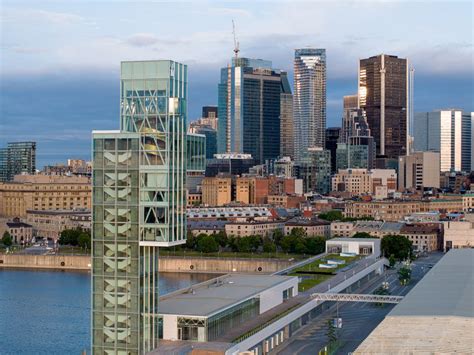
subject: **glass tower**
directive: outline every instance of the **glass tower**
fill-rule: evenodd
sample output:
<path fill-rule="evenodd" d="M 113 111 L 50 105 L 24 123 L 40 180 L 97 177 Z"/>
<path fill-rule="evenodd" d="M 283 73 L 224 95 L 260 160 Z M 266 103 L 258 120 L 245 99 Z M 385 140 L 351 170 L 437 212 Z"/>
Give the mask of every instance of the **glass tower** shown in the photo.
<path fill-rule="evenodd" d="M 185 132 L 187 102 L 187 66 L 168 60 L 121 62 L 121 131 L 93 131 L 93 215 L 92 312 L 92 354 L 143 354 L 157 347 L 159 330 L 158 305 L 158 248 L 185 243 L 186 230 L 185 211 L 186 137 Z"/>
<path fill-rule="evenodd" d="M 326 53 L 325 49 L 304 48 L 295 50 L 294 69 L 294 120 L 295 160 L 299 163 L 306 153 L 308 148 L 318 147 L 325 148 L 326 111 Z"/>
<path fill-rule="evenodd" d="M 238 153 L 251 154 L 258 164 L 268 159 L 274 159 L 280 155 L 280 93 L 289 93 L 290 87 L 287 81 L 286 73 L 271 68 L 272 63 L 267 60 L 243 58 L 233 58 L 232 65 L 221 69 L 221 79 L 218 88 L 218 115 L 219 119 L 217 140 L 218 148 L 218 153 Z"/>
<path fill-rule="evenodd" d="M 0 182 L 12 181 L 15 175 L 19 175 L 23 173 L 30 174 L 35 174 L 36 168 L 36 142 L 9 142 L 6 148 L 0 148 Z"/>

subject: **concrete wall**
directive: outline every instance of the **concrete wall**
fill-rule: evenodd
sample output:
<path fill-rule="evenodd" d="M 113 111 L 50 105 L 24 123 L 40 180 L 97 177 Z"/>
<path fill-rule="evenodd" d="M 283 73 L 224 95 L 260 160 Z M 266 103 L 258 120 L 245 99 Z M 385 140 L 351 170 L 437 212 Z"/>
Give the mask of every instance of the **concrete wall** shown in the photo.
<path fill-rule="evenodd" d="M 298 292 L 298 278 L 294 276 L 294 278 L 280 284 L 279 284 L 272 288 L 264 291 L 260 295 L 260 314 L 261 314 L 275 307 L 283 302 L 283 291 L 292 287 L 294 292 L 293 296 L 296 296 Z"/>
<path fill-rule="evenodd" d="M 264 273 L 272 273 L 292 265 L 293 263 L 287 260 L 246 259 L 200 258 L 178 257 L 168 257 L 162 256 L 159 260 L 159 270 L 163 272 L 216 272 L 220 273 L 235 272 Z M 42 255 L 0 254 L 0 267 L 33 268 L 83 270 L 90 270 L 91 261 L 89 256 L 72 256 L 50 255 Z"/>
<path fill-rule="evenodd" d="M 12 254 L 6 255 L 0 254 L 0 267 L 31 268 L 57 269 L 70 270 L 90 270 L 91 266 L 91 261 L 89 256 L 68 256 L 46 255 L 30 255 Z"/>
<path fill-rule="evenodd" d="M 250 259 L 238 258 L 234 259 L 222 258 L 203 258 L 181 257 L 167 257 L 161 256 L 159 262 L 159 271 L 178 272 L 237 272 L 260 273 L 272 273 L 284 268 L 291 266 L 294 263 L 287 260 Z"/>

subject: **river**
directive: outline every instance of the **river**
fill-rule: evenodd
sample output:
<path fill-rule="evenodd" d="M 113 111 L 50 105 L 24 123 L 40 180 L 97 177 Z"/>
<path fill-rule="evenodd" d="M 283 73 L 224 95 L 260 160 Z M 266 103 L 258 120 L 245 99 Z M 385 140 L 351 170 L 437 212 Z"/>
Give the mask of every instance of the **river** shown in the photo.
<path fill-rule="evenodd" d="M 0 354 L 80 354 L 82 350 L 87 349 L 88 353 L 90 348 L 90 274 L 86 272 L 34 271 L 7 269 L 0 269 Z M 210 274 L 197 274 L 169 273 L 160 273 L 159 284 L 160 294 L 165 294 L 211 278 L 217 276 Z"/>

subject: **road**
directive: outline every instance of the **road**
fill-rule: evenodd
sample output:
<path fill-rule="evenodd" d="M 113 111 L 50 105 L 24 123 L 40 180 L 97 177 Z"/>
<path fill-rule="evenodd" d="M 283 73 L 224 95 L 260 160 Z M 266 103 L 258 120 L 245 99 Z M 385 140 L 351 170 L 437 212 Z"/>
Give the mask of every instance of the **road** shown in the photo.
<path fill-rule="evenodd" d="M 338 339 L 343 343 L 342 347 L 338 350 L 338 354 L 347 354 L 355 350 L 359 344 L 360 344 L 396 305 L 390 304 L 386 304 L 382 306 L 378 306 L 373 303 L 359 302 L 339 302 L 337 305 L 325 311 L 318 317 L 299 330 L 287 343 L 276 349 L 275 354 L 289 355 L 294 354 L 304 355 L 315 354 L 327 344 L 327 320 L 334 318 L 338 315 L 342 319 L 343 325 L 342 329 L 338 329 Z M 389 290 L 392 295 L 406 295 L 426 273 L 430 270 L 429 265 L 435 264 L 442 257 L 443 253 L 432 253 L 425 257 L 421 257 L 412 263 L 412 279 L 409 285 L 405 286 L 400 285 L 396 271 L 388 271 L 383 275 L 371 280 L 371 282 L 354 291 L 354 293 L 364 293 L 371 294 L 376 289 L 385 281 L 389 283 Z"/>

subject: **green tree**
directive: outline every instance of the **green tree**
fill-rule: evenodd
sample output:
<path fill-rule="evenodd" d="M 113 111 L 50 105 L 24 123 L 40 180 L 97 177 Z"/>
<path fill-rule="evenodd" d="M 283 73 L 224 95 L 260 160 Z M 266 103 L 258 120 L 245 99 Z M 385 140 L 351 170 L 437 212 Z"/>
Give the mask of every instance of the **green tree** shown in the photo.
<path fill-rule="evenodd" d="M 275 253 L 276 251 L 276 246 L 274 242 L 269 238 L 264 238 L 263 241 L 263 252 L 268 253 Z"/>
<path fill-rule="evenodd" d="M 80 234 L 78 238 L 78 245 L 82 248 L 91 250 L 91 237 L 89 233 L 84 232 Z"/>
<path fill-rule="evenodd" d="M 273 240 L 277 246 L 280 246 L 281 239 L 284 237 L 283 231 L 280 229 L 275 229 L 272 236 L 273 238 Z"/>
<path fill-rule="evenodd" d="M 337 340 L 337 336 L 336 329 L 331 318 L 327 322 L 328 328 L 326 334 L 326 335 L 328 338 L 330 344 L 335 343 Z"/>
<path fill-rule="evenodd" d="M 306 249 L 306 253 L 314 255 L 320 254 L 324 252 L 325 250 L 325 246 L 326 240 L 324 237 L 318 236 L 316 237 L 310 237 L 305 239 Z"/>
<path fill-rule="evenodd" d="M 334 221 L 341 220 L 343 219 L 343 215 L 341 211 L 337 210 L 330 210 L 330 211 L 323 213 L 321 213 L 317 216 L 321 219 L 323 219 L 329 221 Z"/>
<path fill-rule="evenodd" d="M 399 280 L 401 285 L 407 285 L 411 279 L 411 270 L 408 266 L 404 266 L 399 269 L 398 274 Z"/>
<path fill-rule="evenodd" d="M 60 237 L 58 241 L 60 245 L 66 245 L 77 246 L 79 242 L 79 237 L 80 235 L 83 231 L 80 229 L 66 229 L 61 232 Z"/>
<path fill-rule="evenodd" d="M 356 233 L 351 237 L 356 238 L 368 238 L 377 239 L 378 237 L 373 236 L 366 232 L 358 232 Z"/>
<path fill-rule="evenodd" d="M 287 253 L 290 252 L 290 251 L 292 247 L 292 243 L 293 237 L 289 235 L 285 236 L 281 239 L 280 246 L 283 251 Z"/>
<path fill-rule="evenodd" d="M 193 250 L 195 250 L 197 245 L 197 237 L 195 236 L 191 233 L 189 233 L 186 240 L 186 245 L 185 243 L 186 248 Z"/>
<path fill-rule="evenodd" d="M 9 247 L 13 244 L 13 240 L 9 232 L 7 231 L 5 231 L 2 238 L 2 244 L 7 247 Z"/>
<path fill-rule="evenodd" d="M 240 252 L 245 252 L 247 253 L 252 251 L 252 242 L 251 238 L 247 237 L 241 237 L 236 240 L 237 250 Z"/>
<path fill-rule="evenodd" d="M 219 246 L 217 242 L 213 237 L 208 235 L 203 235 L 205 236 L 200 237 L 197 242 L 197 250 L 202 252 L 205 253 L 209 253 L 216 252 L 219 250 Z"/>
<path fill-rule="evenodd" d="M 387 235 L 382 238 L 381 247 L 384 256 L 387 257 L 393 255 L 396 260 L 401 261 L 409 259 L 412 253 L 412 243 L 407 237 L 399 235 Z"/>
<path fill-rule="evenodd" d="M 391 254 L 388 260 L 389 260 L 389 264 L 390 268 L 393 268 L 395 266 L 396 262 L 395 256 L 392 254 Z"/>
<path fill-rule="evenodd" d="M 290 233 L 290 236 L 294 238 L 305 238 L 307 235 L 306 231 L 301 227 L 295 227 L 297 228 L 293 228 Z"/>
<path fill-rule="evenodd" d="M 307 252 L 307 250 L 305 242 L 302 238 L 299 238 L 294 244 L 294 249 L 293 251 L 298 254 L 303 254 Z"/>
<path fill-rule="evenodd" d="M 225 248 L 228 244 L 228 239 L 226 234 L 225 231 L 219 231 L 219 232 L 213 235 L 220 247 Z"/>

